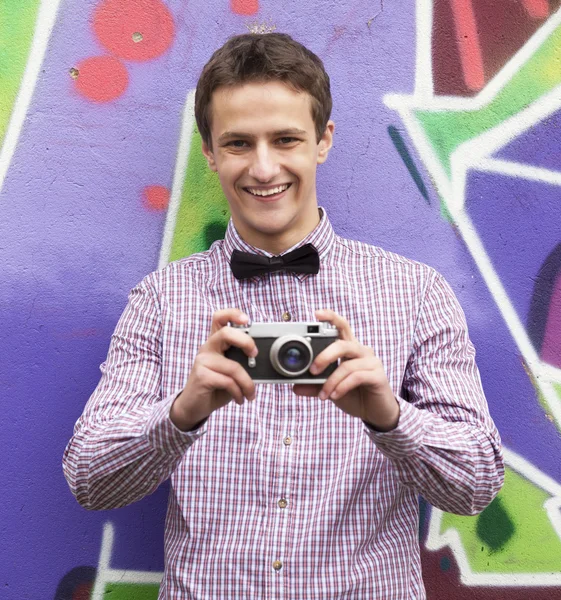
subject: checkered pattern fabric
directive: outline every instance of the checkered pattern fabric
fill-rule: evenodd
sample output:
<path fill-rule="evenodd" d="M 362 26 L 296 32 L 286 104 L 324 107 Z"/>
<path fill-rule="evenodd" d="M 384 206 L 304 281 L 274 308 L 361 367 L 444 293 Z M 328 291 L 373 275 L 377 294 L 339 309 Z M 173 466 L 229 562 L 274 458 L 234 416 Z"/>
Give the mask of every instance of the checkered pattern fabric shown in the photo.
<path fill-rule="evenodd" d="M 224 240 L 214 243 L 208 251 L 183 259 L 147 276 L 133 291 L 115 331 L 100 382 L 80 418 L 64 456 L 64 471 L 74 494 L 83 506 L 96 510 L 119 507 L 143 498 L 168 478 L 172 478 L 165 537 L 166 566 L 159 599 L 362 599 L 395 600 L 425 598 L 420 565 L 418 534 L 418 493 L 442 510 L 473 515 L 489 503 L 502 484 L 503 468 L 498 434 L 489 415 L 462 312 L 448 284 L 433 269 L 375 247 L 336 236 L 324 211 L 319 225 L 301 244 L 312 243 L 320 253 L 321 267 L 318 275 L 271 274 L 239 282 L 230 273 L 229 258 L 233 249 L 260 252 L 241 240 L 231 222 Z M 376 350 L 402 410 L 397 428 L 387 433 L 375 432 L 328 401 L 294 395 L 290 385 L 257 385 L 256 401 L 239 406 L 232 402 L 216 412 L 196 431 L 181 433 L 169 419 L 170 405 L 184 386 L 199 347 L 208 339 L 212 313 L 227 306 L 241 308 L 254 321 L 314 321 L 314 309 L 329 308 L 347 318 L 359 342 Z"/>

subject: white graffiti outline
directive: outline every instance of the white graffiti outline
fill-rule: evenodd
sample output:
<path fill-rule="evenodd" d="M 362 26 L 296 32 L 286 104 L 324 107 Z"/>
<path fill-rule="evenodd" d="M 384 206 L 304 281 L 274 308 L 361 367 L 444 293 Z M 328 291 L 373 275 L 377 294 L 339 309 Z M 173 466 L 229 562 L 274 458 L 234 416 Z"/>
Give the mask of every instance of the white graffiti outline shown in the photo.
<path fill-rule="evenodd" d="M 47 49 L 61 0 L 41 0 L 36 19 L 35 28 L 26 65 L 20 86 L 11 113 L 3 144 L 0 148 L 0 193 L 17 146 L 23 127 L 35 90 L 38 78 Z"/>
<path fill-rule="evenodd" d="M 187 95 L 183 115 L 181 130 L 170 198 L 169 206 L 167 212 L 162 242 L 159 259 L 158 268 L 163 268 L 168 264 L 171 251 L 176 223 L 177 215 L 181 202 L 182 192 L 187 169 L 194 123 L 194 106 L 195 90 L 190 90 Z"/>
<path fill-rule="evenodd" d="M 530 166 L 526 164 L 513 161 L 493 158 L 482 158 L 477 164 L 477 170 L 492 173 L 504 174 L 514 178 L 520 178 L 537 181 L 554 185 L 561 186 L 561 172 L 543 168 Z"/>
<path fill-rule="evenodd" d="M 416 7 L 416 53 L 415 76 L 415 87 L 414 96 L 418 101 L 429 100 L 434 97 L 433 82 L 432 59 L 432 33 L 433 11 L 433 0 L 417 0 Z"/>
<path fill-rule="evenodd" d="M 460 571 L 460 578 L 463 584 L 471 586 L 540 587 L 561 586 L 561 572 L 543 573 L 477 573 L 472 571 L 469 563 L 469 559 L 462 542 L 460 534 L 456 528 L 449 528 L 441 534 L 442 518 L 444 513 L 433 507 L 426 544 L 427 549 L 434 551 L 449 546 L 453 552 Z M 511 450 L 503 448 L 506 464 L 515 471 L 551 496 L 543 505 L 555 532 L 561 540 L 561 486 L 553 479 L 545 474 L 531 463 Z"/>
<path fill-rule="evenodd" d="M 123 570 L 111 568 L 111 557 L 113 552 L 114 538 L 114 525 L 109 521 L 104 524 L 98 567 L 95 582 L 90 600 L 104 600 L 105 588 L 107 584 L 113 583 L 152 584 L 160 584 L 163 576 L 163 572 L 156 572 L 133 570 Z"/>

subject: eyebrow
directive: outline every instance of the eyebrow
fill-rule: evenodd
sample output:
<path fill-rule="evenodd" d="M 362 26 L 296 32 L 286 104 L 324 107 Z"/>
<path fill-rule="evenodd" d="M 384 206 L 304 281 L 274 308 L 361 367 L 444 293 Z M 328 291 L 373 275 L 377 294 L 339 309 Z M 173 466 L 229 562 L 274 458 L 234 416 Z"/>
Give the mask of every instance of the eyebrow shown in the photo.
<path fill-rule="evenodd" d="M 290 135 L 304 135 L 307 133 L 305 130 L 301 130 L 296 128 L 290 128 L 286 129 L 280 130 L 273 132 L 273 135 L 277 136 Z"/>
<path fill-rule="evenodd" d="M 252 139 L 255 137 L 253 135 L 246 133 L 232 131 L 228 131 L 220 135 L 217 141 L 220 143 L 227 139 Z M 308 133 L 304 130 L 301 130 L 297 128 L 286 128 L 288 129 L 277 130 L 271 133 L 274 136 L 305 135 Z"/>

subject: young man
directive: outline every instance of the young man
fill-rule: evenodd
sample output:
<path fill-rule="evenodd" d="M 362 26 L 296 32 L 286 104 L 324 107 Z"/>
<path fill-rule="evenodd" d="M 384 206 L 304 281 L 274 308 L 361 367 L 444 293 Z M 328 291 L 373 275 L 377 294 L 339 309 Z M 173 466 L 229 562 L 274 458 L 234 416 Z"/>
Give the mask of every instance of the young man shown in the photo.
<path fill-rule="evenodd" d="M 208 251 L 182 260 L 147 276 L 133 292 L 114 335 L 101 380 L 75 430 L 64 457 L 65 474 L 80 504 L 93 510 L 123 506 L 148 495 L 171 476 L 166 536 L 166 567 L 159 598 L 355 598 L 400 599 L 424 598 L 418 543 L 418 493 L 443 510 L 469 515 L 482 510 L 500 490 L 503 474 L 499 436 L 488 413 L 462 311 L 444 279 L 431 268 L 377 248 L 337 237 L 316 198 L 316 168 L 327 159 L 334 133 L 328 77 L 319 58 L 284 34 L 249 34 L 232 38 L 211 57 L 198 82 L 195 111 L 209 168 L 217 172 L 233 216 L 225 236 Z M 228 347 L 239 347 L 250 358 L 258 352 L 253 338 L 229 325 L 249 322 L 329 321 L 339 329 L 340 338 L 315 358 L 311 371 L 320 372 L 337 358 L 342 361 L 323 385 L 255 384 L 241 365 L 223 356 Z"/>

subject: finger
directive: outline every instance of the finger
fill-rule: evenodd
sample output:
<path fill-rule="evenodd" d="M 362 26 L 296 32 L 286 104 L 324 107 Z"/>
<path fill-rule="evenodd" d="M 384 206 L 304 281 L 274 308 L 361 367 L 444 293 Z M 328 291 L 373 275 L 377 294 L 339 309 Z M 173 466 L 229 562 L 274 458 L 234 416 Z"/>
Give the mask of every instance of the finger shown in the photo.
<path fill-rule="evenodd" d="M 352 341 L 338 340 L 327 347 L 315 358 L 310 368 L 310 372 L 315 375 L 323 372 L 328 365 L 340 359 L 346 359 L 348 360 L 370 356 L 374 356 L 372 350 L 359 344 L 356 340 Z"/>
<path fill-rule="evenodd" d="M 225 309 L 219 310 L 213 314 L 211 325 L 211 335 L 220 329 L 226 326 L 230 323 L 234 323 L 244 325 L 248 323 L 249 319 L 248 315 L 236 308 L 229 308 Z"/>
<path fill-rule="evenodd" d="M 327 379 L 322 388 L 322 396 L 327 397 L 331 397 L 333 392 L 341 383 L 345 379 L 355 372 L 360 371 L 364 371 L 375 372 L 376 366 L 375 362 L 370 357 L 366 357 L 342 362 L 334 372 Z"/>
<path fill-rule="evenodd" d="M 293 390 L 294 394 L 301 396 L 312 397 L 317 397 L 322 389 L 322 385 L 304 384 L 297 384 L 293 386 Z"/>
<path fill-rule="evenodd" d="M 254 357 L 257 356 L 258 350 L 254 339 L 244 331 L 230 327 L 223 327 L 209 338 L 203 347 L 212 352 L 222 354 L 229 348 L 233 346 L 239 348 L 248 356 Z"/>
<path fill-rule="evenodd" d="M 214 373 L 225 376 L 233 380 L 240 390 L 245 398 L 252 401 L 255 397 L 255 384 L 245 369 L 238 363 L 219 354 L 210 353 L 199 356 L 199 363 L 205 368 Z"/>
<path fill-rule="evenodd" d="M 337 400 L 359 387 L 365 385 L 373 385 L 375 382 L 375 375 L 369 370 L 365 371 L 354 371 L 344 378 L 328 396 L 333 400 Z"/>
<path fill-rule="evenodd" d="M 215 371 L 211 371 L 208 376 L 208 380 L 213 390 L 224 390 L 238 405 L 242 405 L 244 401 L 244 395 L 241 389 L 231 377 Z"/>
<path fill-rule="evenodd" d="M 327 321 L 334 325 L 338 330 L 340 339 L 347 340 L 353 340 L 355 339 L 350 325 L 346 319 L 329 309 L 315 310 L 315 316 L 320 321 Z"/>

